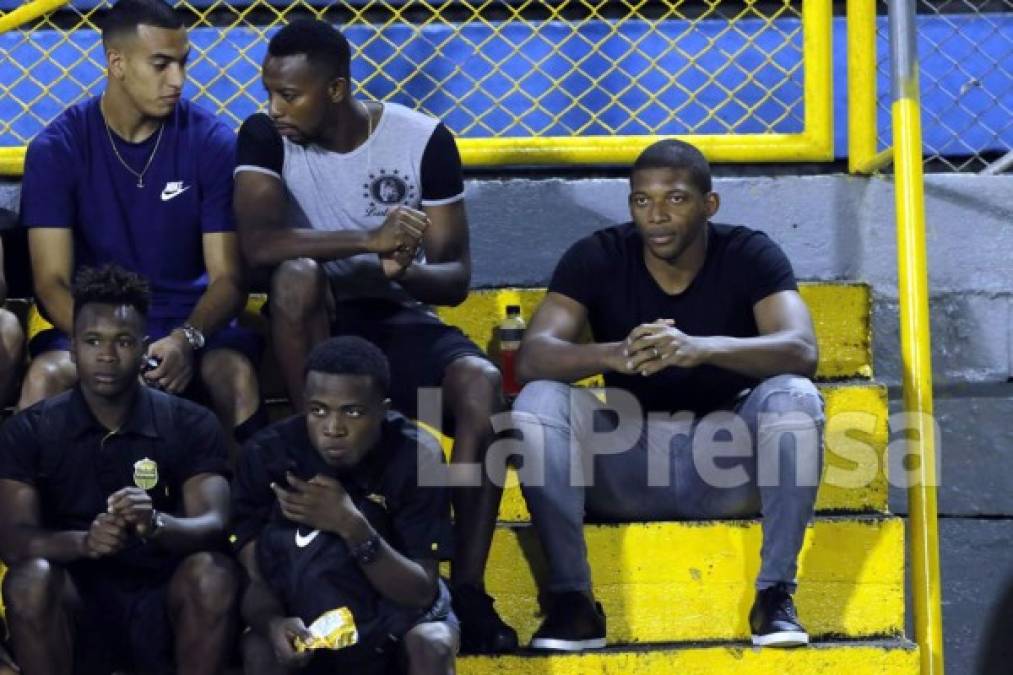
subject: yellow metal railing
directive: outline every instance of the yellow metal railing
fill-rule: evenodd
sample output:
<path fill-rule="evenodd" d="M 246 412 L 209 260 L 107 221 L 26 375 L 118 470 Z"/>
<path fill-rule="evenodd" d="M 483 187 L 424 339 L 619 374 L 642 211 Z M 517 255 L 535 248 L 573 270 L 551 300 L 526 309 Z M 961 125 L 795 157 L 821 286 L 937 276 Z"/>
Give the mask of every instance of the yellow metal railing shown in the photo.
<path fill-rule="evenodd" d="M 69 0 L 33 0 L 0 17 L 0 33 L 15 29 L 31 21 L 57 9 L 66 4 Z"/>
<path fill-rule="evenodd" d="M 898 294 L 899 298 L 904 410 L 911 416 L 918 439 L 906 439 L 917 462 L 918 480 L 912 481 L 909 490 L 912 583 L 915 635 L 919 645 L 922 675 L 943 675 L 944 670 L 937 506 L 937 452 L 933 411 L 932 373 L 925 229 L 923 154 L 918 59 L 916 47 L 914 0 L 890 0 L 890 32 L 893 96 L 892 111 L 898 254 Z"/>
<path fill-rule="evenodd" d="M 468 112 L 448 124 L 457 135 L 466 165 L 627 164 L 649 143 L 675 134 L 699 146 L 714 162 L 829 161 L 833 155 L 831 0 L 779 0 L 773 4 L 747 0 L 741 5 L 710 0 L 694 11 L 676 0 L 661 4 L 661 15 L 651 14 L 643 1 L 617 3 L 595 0 L 496 3 L 486 0 L 343 3 L 334 7 L 312 6 L 305 0 L 275 6 L 264 0 L 245 0 L 242 7 L 216 3 L 206 8 L 176 0 L 194 18 L 194 28 L 221 26 L 221 13 L 228 9 L 231 23 L 210 43 L 196 49 L 191 69 L 211 67 L 215 72 L 198 84 L 198 100 L 237 127 L 245 113 L 235 113 L 262 104 L 254 52 L 266 45 L 266 32 L 287 20 L 293 11 L 309 12 L 330 20 L 339 7 L 345 27 L 359 31 L 353 43 L 354 59 L 366 68 L 357 85 L 360 94 L 392 99 L 438 115 Z M 21 104 L 22 131 L 13 136 L 25 144 L 35 132 L 23 131 L 48 121 L 39 117 L 38 104 L 55 84 L 35 81 L 32 68 L 51 63 L 57 46 L 69 44 L 73 31 L 96 31 L 91 15 L 102 9 L 77 9 L 71 3 L 60 27 L 45 16 L 66 3 L 62 0 L 32 0 L 0 18 L 0 32 L 23 26 L 26 41 L 34 30 L 46 30 L 61 40 L 31 63 L 14 65 L 23 69 L 16 80 L 38 94 L 14 99 L 12 86 L 4 93 Z M 23 167 L 24 147 L 0 147 L 0 174 L 19 174 Z M 573 71 L 586 76 L 588 90 L 606 95 L 596 107 L 584 100 L 585 91 L 569 91 L 560 83 Z M 555 43 L 547 56 L 532 48 L 545 26 L 580 48 L 569 50 Z M 469 109 L 469 95 L 476 92 L 488 97 L 490 108 L 507 121 L 497 127 L 487 112 Z M 102 84 L 100 79 L 77 80 L 67 67 L 59 77 L 80 89 L 79 99 Z M 93 72 L 105 67 L 99 47 L 85 48 L 77 59 Z M 427 29 L 449 30 L 465 53 L 449 52 Z M 623 48 L 599 67 L 590 61 L 605 43 Z M 695 70 L 701 54 L 720 50 L 724 62 Z M 390 76 L 409 54 L 411 85 Z M 664 78 L 660 88 L 639 82 L 639 75 L 650 69 Z M 252 36 L 254 42 L 233 48 L 230 30 Z M 551 82 L 545 91 L 535 91 L 530 78 L 536 76 Z M 539 126 L 531 122 L 528 112 L 536 111 L 547 121 Z M 649 107 L 663 114 L 647 122 L 644 112 Z M 14 130 L 10 119 L 0 121 L 0 132 Z M 661 54 L 647 46 L 665 37 Z M 623 32 L 624 21 L 636 23 L 637 31 Z M 622 60 L 629 58 L 640 64 L 638 72 Z M 210 83 L 229 84 L 222 94 Z M 442 96 L 444 101 L 432 111 L 427 107 Z M 489 87 L 493 77 L 506 87 Z M 516 39 L 518 27 L 528 37 Z"/>
<path fill-rule="evenodd" d="M 937 441 L 933 419 L 932 373 L 925 226 L 922 130 L 914 0 L 889 0 L 893 96 L 892 113 L 893 145 L 878 151 L 877 102 L 876 0 L 847 0 L 849 168 L 852 173 L 875 173 L 893 162 L 894 166 L 898 267 L 898 287 L 904 411 L 910 415 L 917 439 L 906 438 L 910 456 L 916 457 L 918 476 L 909 486 L 910 540 L 915 637 L 920 647 L 921 675 L 943 675 L 944 669 L 937 501 Z"/>
<path fill-rule="evenodd" d="M 877 95 L 876 0 L 847 0 L 846 6 L 847 16 L 848 147 L 849 169 L 850 173 L 871 174 L 887 166 L 893 159 L 893 149 L 878 150 Z"/>
<path fill-rule="evenodd" d="M 795 134 L 762 133 L 758 134 L 694 135 L 679 135 L 702 150 L 711 161 L 730 162 L 779 161 L 783 162 L 828 161 L 833 159 L 833 120 L 831 4 L 824 0 L 803 0 L 803 60 L 805 64 L 804 102 L 805 110 L 804 132 Z M 644 148 L 663 137 L 662 136 L 622 136 L 460 139 L 458 143 L 465 163 L 477 165 L 506 164 L 630 164 Z"/>

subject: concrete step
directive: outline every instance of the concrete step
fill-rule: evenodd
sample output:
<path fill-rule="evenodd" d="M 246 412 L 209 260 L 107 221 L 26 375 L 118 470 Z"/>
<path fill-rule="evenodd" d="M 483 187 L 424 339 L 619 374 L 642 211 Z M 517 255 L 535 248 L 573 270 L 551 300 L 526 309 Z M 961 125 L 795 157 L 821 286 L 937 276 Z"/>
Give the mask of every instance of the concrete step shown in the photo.
<path fill-rule="evenodd" d="M 825 437 L 825 466 L 817 502 L 817 510 L 823 513 L 846 512 L 887 512 L 888 488 L 886 454 L 888 437 L 886 388 L 875 384 L 861 383 L 857 384 L 825 384 L 820 386 L 826 405 L 827 425 Z M 499 520 L 506 522 L 528 522 L 530 517 L 514 470 L 510 468 L 499 511 Z M 452 440 L 430 428 L 439 439 L 448 458 L 452 447 Z"/>
<path fill-rule="evenodd" d="M 867 284 L 841 283 L 802 283 L 799 290 L 811 309 L 820 350 L 817 380 L 840 380 L 852 378 L 869 379 L 873 375 L 870 324 L 871 291 Z M 506 305 L 521 305 L 523 317 L 529 321 L 545 293 L 545 288 L 499 288 L 495 289 L 473 289 L 466 300 L 458 307 L 441 307 L 436 311 L 445 322 L 458 327 L 495 360 L 498 350 L 493 331 L 505 312 Z M 245 312 L 241 317 L 242 323 L 268 336 L 267 325 L 260 311 L 267 297 L 262 294 L 251 294 Z M 284 394 L 273 357 L 267 352 L 261 372 L 263 390 L 269 398 Z M 588 384 L 600 383 L 600 378 L 588 378 Z"/>
<path fill-rule="evenodd" d="M 800 293 L 807 303 L 812 314 L 820 352 L 817 378 L 825 380 L 873 377 L 870 327 L 871 291 L 869 285 L 858 283 L 820 283 L 800 283 Z M 503 288 L 499 289 L 473 289 L 465 302 L 456 307 L 442 307 L 437 310 L 443 320 L 458 327 L 488 353 L 495 353 L 494 328 L 503 316 L 507 305 L 520 305 L 524 319 L 529 320 L 545 293 L 545 288 Z"/>
<path fill-rule="evenodd" d="M 494 657 L 459 657 L 457 672 L 463 675 L 670 675 L 738 674 L 745 675 L 916 675 L 919 671 L 918 651 L 916 646 L 905 640 L 824 642 L 795 650 L 758 649 L 739 644 L 705 645 L 660 645 L 649 648 L 611 648 L 574 655 L 547 655 L 531 653 Z"/>
<path fill-rule="evenodd" d="M 588 525 L 585 529 L 595 593 L 606 611 L 609 644 L 734 640 L 745 640 L 749 634 L 747 615 L 754 598 L 753 582 L 758 572 L 761 535 L 759 521 L 744 520 Z M 801 556 L 796 601 L 800 617 L 812 636 L 899 636 L 904 630 L 904 524 L 899 518 L 882 516 L 818 517 L 808 532 Z M 546 568 L 540 545 L 530 525 L 500 526 L 496 531 L 486 574 L 486 586 L 504 620 L 516 628 L 525 645 L 541 621 L 536 581 L 545 579 Z"/>
<path fill-rule="evenodd" d="M 880 385 L 869 383 L 854 384 L 820 384 L 826 405 L 827 423 L 825 437 L 824 470 L 816 506 L 818 513 L 888 513 L 889 492 L 887 456 L 888 435 L 886 389 Z M 515 470 L 509 468 L 498 516 L 499 521 L 509 523 L 529 522 L 530 518 Z M 272 419 L 279 419 L 291 413 L 286 400 L 278 399 L 268 404 Z M 446 455 L 450 456 L 453 440 L 430 427 L 425 427 L 439 439 Z"/>

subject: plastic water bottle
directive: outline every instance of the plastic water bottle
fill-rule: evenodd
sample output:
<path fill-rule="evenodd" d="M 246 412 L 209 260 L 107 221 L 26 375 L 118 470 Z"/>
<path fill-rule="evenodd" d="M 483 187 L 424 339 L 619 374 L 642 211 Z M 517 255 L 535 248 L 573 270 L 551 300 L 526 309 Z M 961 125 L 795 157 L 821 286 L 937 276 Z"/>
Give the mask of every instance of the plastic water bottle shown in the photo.
<path fill-rule="evenodd" d="M 515 370 L 515 359 L 526 327 L 518 305 L 509 305 L 506 309 L 506 317 L 500 322 L 498 334 L 499 340 L 500 364 L 504 394 L 509 397 L 515 397 L 520 391 L 521 387 L 517 380 Z"/>

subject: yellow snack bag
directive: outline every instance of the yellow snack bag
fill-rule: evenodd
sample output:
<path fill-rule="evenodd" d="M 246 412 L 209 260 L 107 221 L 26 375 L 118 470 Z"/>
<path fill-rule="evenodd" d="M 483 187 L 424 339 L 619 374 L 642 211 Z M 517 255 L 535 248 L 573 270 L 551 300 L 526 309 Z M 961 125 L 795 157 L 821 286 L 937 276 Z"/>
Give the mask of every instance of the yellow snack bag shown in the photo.
<path fill-rule="evenodd" d="M 294 642 L 295 649 L 299 652 L 316 649 L 330 649 L 335 650 L 354 645 L 358 640 L 358 635 L 353 616 L 347 607 L 342 607 L 324 612 L 307 628 L 313 637 L 305 639 L 297 637 Z"/>

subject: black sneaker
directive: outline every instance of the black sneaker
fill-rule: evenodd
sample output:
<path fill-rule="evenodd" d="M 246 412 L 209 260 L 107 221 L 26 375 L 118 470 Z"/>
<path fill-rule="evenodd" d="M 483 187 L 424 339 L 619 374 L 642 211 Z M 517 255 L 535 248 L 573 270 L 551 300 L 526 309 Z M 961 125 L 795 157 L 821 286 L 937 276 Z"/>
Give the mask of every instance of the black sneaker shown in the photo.
<path fill-rule="evenodd" d="M 606 644 L 606 623 L 604 611 L 600 603 L 594 602 L 583 593 L 578 591 L 555 594 L 546 618 L 532 638 L 530 645 L 532 649 L 567 651 L 579 651 L 587 649 L 604 648 Z"/>
<path fill-rule="evenodd" d="M 799 622 L 791 594 L 786 584 L 778 584 L 772 587 L 758 591 L 749 618 L 752 634 L 752 645 L 757 646 L 780 647 L 791 647 L 807 645 L 809 641 L 808 634 Z"/>
<path fill-rule="evenodd" d="M 452 605 L 461 625 L 461 653 L 471 654 L 512 652 L 518 648 L 518 634 L 500 618 L 493 607 L 493 599 L 477 587 L 470 585 L 463 585 L 452 588 Z"/>

